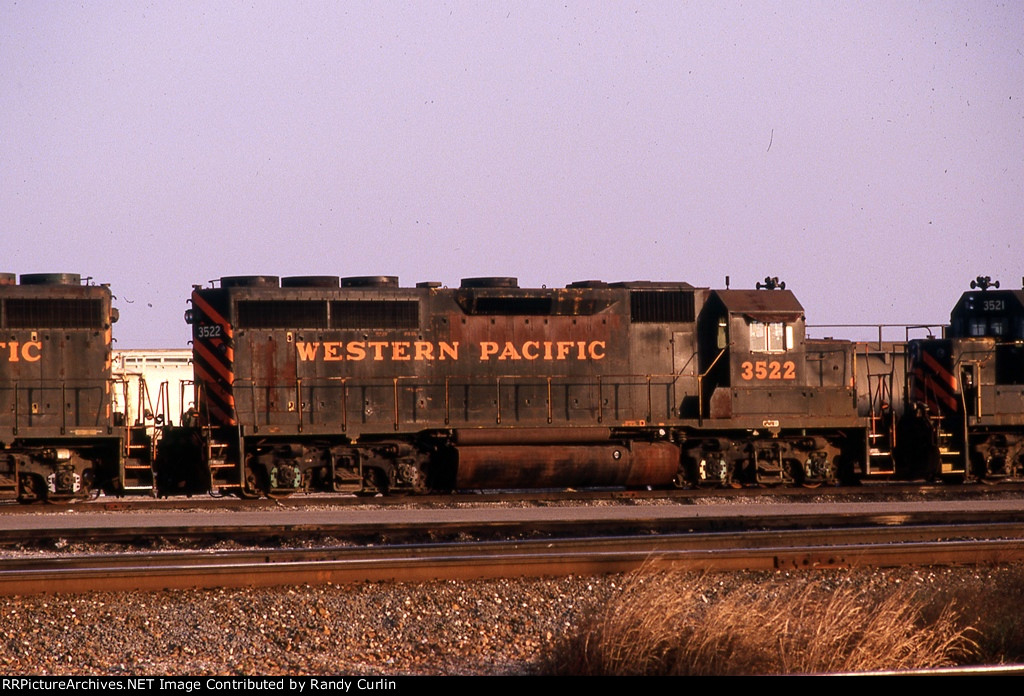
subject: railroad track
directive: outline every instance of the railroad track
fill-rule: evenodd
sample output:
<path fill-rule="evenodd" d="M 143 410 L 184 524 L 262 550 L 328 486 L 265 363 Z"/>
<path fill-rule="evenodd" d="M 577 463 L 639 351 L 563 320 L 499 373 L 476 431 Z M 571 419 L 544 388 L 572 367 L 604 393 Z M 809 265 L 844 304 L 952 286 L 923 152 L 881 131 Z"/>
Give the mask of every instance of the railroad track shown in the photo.
<path fill-rule="evenodd" d="M 749 532 L 753 530 L 802 530 L 803 534 L 823 529 L 944 525 L 954 534 L 964 526 L 991 522 L 1024 523 L 1024 507 L 1017 500 L 948 503 L 940 501 L 905 503 L 842 503 L 825 506 L 802 503 L 754 503 L 742 505 L 665 505 L 501 508 L 487 505 L 468 508 L 411 508 L 387 510 L 367 509 L 339 511 L 282 509 L 223 513 L 172 512 L 109 514 L 82 511 L 60 516 L 27 514 L 0 518 L 0 546 L 23 550 L 53 551 L 75 544 L 113 544 L 150 550 L 157 543 L 166 548 L 207 546 L 226 541 L 268 547 L 321 545 L 326 538 L 358 545 L 383 545 L 429 541 L 551 539 L 577 537 L 643 536 L 711 532 Z"/>
<path fill-rule="evenodd" d="M 101 497 L 86 501 L 24 505 L 11 501 L 0 502 L 0 515 L 23 514 L 27 511 L 42 514 L 62 514 L 70 511 L 87 510 L 117 512 L 127 511 L 197 509 L 255 510 L 272 508 L 300 508 L 312 506 L 344 508 L 373 506 L 384 508 L 411 506 L 428 507 L 446 505 L 504 503 L 529 504 L 618 502 L 666 500 L 680 502 L 703 499 L 727 499 L 772 498 L 782 500 L 802 500 L 823 496 L 865 499 L 916 496 L 930 498 L 972 499 L 1024 493 L 1024 483 L 1001 483 L 997 485 L 970 484 L 892 483 L 873 482 L 858 486 L 800 487 L 775 487 L 753 486 L 734 488 L 665 489 L 655 490 L 549 490 L 470 492 L 441 495 L 360 497 L 349 494 L 298 494 L 277 498 L 244 499 L 231 496 L 175 496 L 156 499 L 145 497 Z"/>
<path fill-rule="evenodd" d="M 658 535 L 649 537 L 569 538 L 529 541 L 405 544 L 381 547 L 349 547 L 188 552 L 131 553 L 5 559 L 0 566 L 0 595 L 18 594 L 120 591 L 392 581 L 465 580 L 486 578 L 600 574 L 631 571 L 646 565 L 659 568 L 714 571 L 737 570 L 816 569 L 867 566 L 993 564 L 1024 561 L 1024 525 L 1016 522 L 972 525 L 942 525 L 884 528 L 871 527 L 821 531 L 791 530 L 760 532 Z"/>

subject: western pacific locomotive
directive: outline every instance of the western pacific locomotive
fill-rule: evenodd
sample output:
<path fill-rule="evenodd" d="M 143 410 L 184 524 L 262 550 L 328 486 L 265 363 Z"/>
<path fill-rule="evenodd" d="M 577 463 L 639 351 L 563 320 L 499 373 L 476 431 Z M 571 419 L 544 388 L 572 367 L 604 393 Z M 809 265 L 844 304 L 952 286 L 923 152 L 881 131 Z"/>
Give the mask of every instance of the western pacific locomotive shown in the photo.
<path fill-rule="evenodd" d="M 803 310 L 791 292 L 781 289 L 716 291 L 680 283 L 584 281 L 559 289 L 522 289 L 513 278 L 470 278 L 453 290 L 431 282 L 403 288 L 394 277 L 287 277 L 223 277 L 218 288 L 194 289 L 190 318 L 193 328 L 199 430 L 213 489 L 275 494 L 310 488 L 362 493 L 544 486 L 658 486 L 710 481 L 832 482 L 865 460 L 867 445 L 865 422 L 857 413 L 851 342 L 806 340 Z"/>
<path fill-rule="evenodd" d="M 111 328 L 118 311 L 111 306 L 111 291 L 105 286 L 82 285 L 78 274 L 26 274 L 17 285 L 13 274 L 0 274 L 0 498 L 16 498 L 23 501 L 68 499 L 87 496 L 92 489 L 152 491 L 151 437 L 146 427 L 130 425 L 110 408 L 114 391 L 125 386 L 111 375 Z"/>
<path fill-rule="evenodd" d="M 807 338 L 804 311 L 792 292 L 770 277 L 755 290 L 711 289 L 680 283 L 582 281 L 563 288 L 520 288 L 515 278 L 469 278 L 453 289 L 431 282 L 403 288 L 393 276 L 224 277 L 214 287 L 194 287 L 186 320 L 191 323 L 195 406 L 176 424 L 147 408 L 132 420 L 111 405 L 127 403 L 124 381 L 110 371 L 111 325 L 117 318 L 106 286 L 82 285 L 76 275 L 0 277 L 0 495 L 25 501 L 144 491 L 154 494 L 208 492 L 271 496 L 313 490 L 367 494 L 491 488 L 772 484 L 829 484 L 869 476 L 1019 478 L 1022 473 L 1024 292 L 982 290 L 965 294 L 943 339 L 919 339 L 870 354 L 851 341 Z"/>
<path fill-rule="evenodd" d="M 999 283 L 980 276 L 954 307 L 945 337 L 914 340 L 908 343 L 908 388 L 911 407 L 903 418 L 920 424 L 907 429 L 920 434 L 903 448 L 908 452 L 929 452 L 924 467 L 926 476 L 957 474 L 969 479 L 997 480 L 1024 477 L 1024 290 L 999 290 Z M 920 472 L 921 463 L 897 460 L 911 476 Z"/>

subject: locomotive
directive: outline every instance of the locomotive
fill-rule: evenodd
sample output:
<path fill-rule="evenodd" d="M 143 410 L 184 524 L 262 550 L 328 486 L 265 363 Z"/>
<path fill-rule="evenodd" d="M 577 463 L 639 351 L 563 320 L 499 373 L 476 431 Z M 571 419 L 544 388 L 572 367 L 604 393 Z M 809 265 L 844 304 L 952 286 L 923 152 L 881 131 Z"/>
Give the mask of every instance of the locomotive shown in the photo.
<path fill-rule="evenodd" d="M 851 342 L 806 339 L 804 310 L 791 292 L 773 282 L 758 290 L 712 290 L 683 283 L 581 281 L 562 288 L 520 288 L 515 278 L 468 278 L 455 289 L 429 282 L 401 288 L 396 277 L 300 277 L 246 276 L 221 278 L 218 288 L 194 288 L 188 320 L 192 325 L 202 466 L 210 481 L 190 481 L 187 486 L 267 496 L 312 489 L 370 494 L 403 491 L 570 486 L 662 486 L 706 482 L 826 483 L 851 474 L 867 457 L 867 429 L 857 411 Z"/>
<path fill-rule="evenodd" d="M 23 274 L 19 285 L 11 273 L 0 274 L 0 499 L 36 500 L 65 500 L 87 496 L 92 489 L 152 491 L 152 439 L 146 428 L 133 425 L 110 408 L 114 391 L 126 385 L 111 376 L 112 326 L 119 314 L 111 305 L 111 293 L 107 286 L 84 285 L 78 274 Z"/>
<path fill-rule="evenodd" d="M 451 289 L 433 281 L 402 287 L 394 276 L 227 276 L 207 287 L 194 286 L 185 320 L 192 326 L 193 406 L 175 425 L 142 394 L 133 410 L 125 377 L 111 371 L 111 327 L 117 318 L 108 286 L 86 284 L 75 274 L 0 275 L 0 496 L 28 502 L 136 492 L 157 495 L 206 492 L 268 497 L 315 490 L 367 494 L 535 487 L 651 487 L 760 484 L 832 484 L 870 478 L 952 477 L 992 480 L 1024 476 L 1024 291 L 1003 291 L 983 278 L 957 304 L 945 334 L 869 350 L 848 340 L 808 338 L 803 307 L 786 285 L 771 277 L 750 290 L 703 288 L 684 283 L 579 281 L 562 288 L 521 288 L 514 277 L 467 278 Z"/>
<path fill-rule="evenodd" d="M 985 275 L 971 282 L 971 292 L 964 293 L 952 311 L 950 324 L 943 338 L 918 339 L 908 342 L 908 392 L 913 410 L 904 415 L 908 419 L 916 419 L 918 426 L 909 428 L 911 432 L 924 433 L 903 449 L 919 457 L 908 456 L 903 463 L 907 476 L 924 469 L 927 476 L 956 474 L 968 480 L 997 480 L 1024 477 L 1024 290 L 999 290 L 999 284 Z M 922 465 L 921 452 L 927 458 Z"/>

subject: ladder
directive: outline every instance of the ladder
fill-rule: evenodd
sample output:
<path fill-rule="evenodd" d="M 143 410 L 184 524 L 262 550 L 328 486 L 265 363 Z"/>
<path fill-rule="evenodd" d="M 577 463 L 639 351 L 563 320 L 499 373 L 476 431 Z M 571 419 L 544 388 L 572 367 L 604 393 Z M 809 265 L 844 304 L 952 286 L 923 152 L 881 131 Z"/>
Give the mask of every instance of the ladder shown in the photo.
<path fill-rule="evenodd" d="M 209 410 L 206 399 L 206 392 L 202 383 L 196 383 L 196 403 L 200 405 L 198 412 L 198 426 L 202 442 L 203 460 L 206 466 L 210 483 L 209 490 L 215 492 L 231 488 L 238 489 L 242 488 L 242 474 L 239 463 L 231 461 L 229 444 L 214 438 L 215 429 L 210 419 Z"/>
<path fill-rule="evenodd" d="M 129 399 L 127 380 L 121 380 L 124 396 L 125 421 L 120 462 L 120 481 L 122 490 L 139 492 L 148 491 L 153 497 L 157 495 L 156 480 L 153 464 L 155 458 L 156 436 L 154 425 L 156 418 L 151 409 L 152 405 L 146 381 L 140 378 L 138 400 L 139 407 L 135 424 L 129 423 L 127 419 Z M 166 388 L 166 382 L 160 389 Z"/>
<path fill-rule="evenodd" d="M 891 474 L 895 472 L 893 452 L 896 445 L 895 424 L 895 416 L 892 407 L 895 360 L 892 354 L 881 351 L 870 352 L 868 346 L 864 347 L 864 363 L 866 367 L 869 430 L 868 435 L 868 474 Z M 871 371 L 871 354 L 882 356 L 883 368 L 888 363 L 888 370 Z"/>

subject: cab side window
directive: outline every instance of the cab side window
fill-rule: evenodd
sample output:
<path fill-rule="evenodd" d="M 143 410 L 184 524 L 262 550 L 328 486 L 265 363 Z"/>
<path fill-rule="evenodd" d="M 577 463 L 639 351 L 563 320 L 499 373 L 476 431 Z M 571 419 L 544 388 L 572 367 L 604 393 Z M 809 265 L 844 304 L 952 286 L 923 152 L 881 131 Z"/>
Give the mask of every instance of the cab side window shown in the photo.
<path fill-rule="evenodd" d="M 750 346 L 752 352 L 781 353 L 789 349 L 793 343 L 793 328 L 782 322 L 766 322 L 750 321 Z"/>

